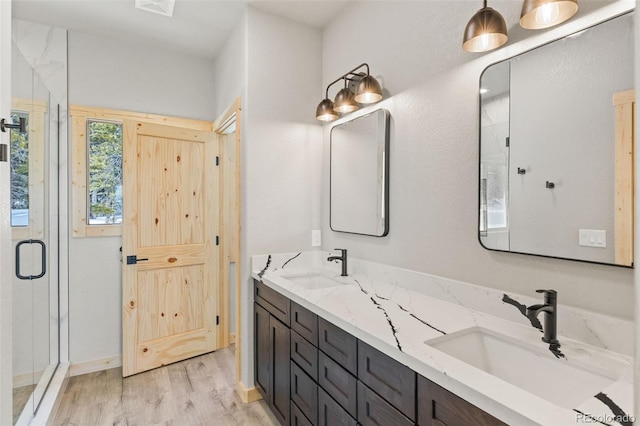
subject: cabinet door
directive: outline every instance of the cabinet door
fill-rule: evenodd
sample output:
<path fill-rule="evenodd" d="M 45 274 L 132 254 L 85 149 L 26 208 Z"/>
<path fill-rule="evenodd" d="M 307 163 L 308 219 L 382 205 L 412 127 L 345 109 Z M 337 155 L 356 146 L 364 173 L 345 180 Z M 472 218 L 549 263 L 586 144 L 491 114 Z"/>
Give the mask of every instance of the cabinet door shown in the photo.
<path fill-rule="evenodd" d="M 422 426 L 464 426 L 472 424 L 478 426 L 506 426 L 504 423 L 468 402 L 425 378 L 418 375 L 418 424 Z"/>
<path fill-rule="evenodd" d="M 271 368 L 269 395 L 269 404 L 275 417 L 279 420 L 282 425 L 289 425 L 290 401 L 290 329 L 273 316 L 270 316 L 270 356 L 269 365 Z"/>
<path fill-rule="evenodd" d="M 270 374 L 271 374 L 270 361 L 270 314 L 258 304 L 254 304 L 254 325 L 255 347 L 255 380 L 257 388 L 259 392 L 267 403 L 269 402 Z"/>

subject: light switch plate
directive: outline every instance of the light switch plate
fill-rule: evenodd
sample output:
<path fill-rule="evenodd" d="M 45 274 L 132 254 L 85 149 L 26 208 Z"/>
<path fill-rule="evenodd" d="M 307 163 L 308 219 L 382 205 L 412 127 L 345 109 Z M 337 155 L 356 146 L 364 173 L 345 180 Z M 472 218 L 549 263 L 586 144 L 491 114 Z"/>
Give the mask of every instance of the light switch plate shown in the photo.
<path fill-rule="evenodd" d="M 579 229 L 579 245 L 582 246 L 604 248 L 606 248 L 606 230 Z"/>
<path fill-rule="evenodd" d="M 311 233 L 311 243 L 312 247 L 320 247 L 322 243 L 321 242 L 321 230 L 312 230 Z"/>

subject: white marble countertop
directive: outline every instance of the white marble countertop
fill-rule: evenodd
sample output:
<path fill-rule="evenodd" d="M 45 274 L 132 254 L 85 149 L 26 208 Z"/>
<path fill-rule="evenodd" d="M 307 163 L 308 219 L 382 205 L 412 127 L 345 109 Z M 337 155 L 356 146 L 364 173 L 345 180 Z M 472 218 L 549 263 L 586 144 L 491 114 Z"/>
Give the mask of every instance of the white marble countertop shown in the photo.
<path fill-rule="evenodd" d="M 470 308 L 461 303 L 452 303 L 403 287 L 397 282 L 384 282 L 382 277 L 372 277 L 358 272 L 358 267 L 347 277 L 340 277 L 337 265 L 326 263 L 326 252 L 308 252 L 300 254 L 253 256 L 252 276 L 299 304 L 338 326 L 363 341 L 404 364 L 420 374 L 505 422 L 514 425 L 566 425 L 592 423 L 615 425 L 625 425 L 625 414 L 633 415 L 633 361 L 631 357 L 559 336 L 561 348 L 553 354 L 548 344 L 541 341 L 541 332 L 522 315 L 523 321 L 515 322 L 484 312 Z M 429 346 L 425 341 L 472 327 L 480 327 L 494 331 L 537 348 L 555 362 L 584 366 L 612 378 L 613 382 L 595 396 L 576 401 L 571 408 L 559 406 Z M 336 286 L 313 289 L 296 283 L 290 277 L 318 274 L 336 281 Z M 520 315 L 517 311 L 525 306 L 518 303 L 518 296 L 503 295 L 503 300 L 496 300 L 496 310 L 513 310 L 517 319 Z M 522 365 L 522 371 L 526 375 L 527 365 Z"/>

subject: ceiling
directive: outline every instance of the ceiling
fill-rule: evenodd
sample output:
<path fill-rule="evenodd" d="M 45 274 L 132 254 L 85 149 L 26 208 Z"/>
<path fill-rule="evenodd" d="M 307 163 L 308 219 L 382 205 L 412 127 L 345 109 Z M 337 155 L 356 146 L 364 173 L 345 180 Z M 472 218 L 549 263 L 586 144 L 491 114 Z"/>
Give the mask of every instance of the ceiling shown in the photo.
<path fill-rule="evenodd" d="M 272 13 L 321 29 L 336 16 L 351 0 L 306 0 L 302 1 L 238 0 L 177 0 L 172 18 L 134 8 L 134 0 L 12 0 L 12 13 L 15 18 L 109 38 L 125 42 L 132 42 L 201 57 L 214 58 L 242 17 L 244 8 L 248 4 L 259 9 Z"/>

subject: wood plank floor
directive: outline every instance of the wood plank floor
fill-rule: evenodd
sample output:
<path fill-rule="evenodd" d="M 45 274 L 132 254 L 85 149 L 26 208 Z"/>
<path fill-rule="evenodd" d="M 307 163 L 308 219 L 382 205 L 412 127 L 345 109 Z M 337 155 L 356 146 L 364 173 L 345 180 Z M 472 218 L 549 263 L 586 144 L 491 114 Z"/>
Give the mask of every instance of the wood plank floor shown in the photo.
<path fill-rule="evenodd" d="M 278 425 L 277 421 L 269 411 L 263 400 L 244 405 L 235 392 L 235 370 L 233 346 L 221 350 L 123 379 L 119 368 L 71 377 L 53 425 L 87 426 L 100 425 L 157 425 L 176 426 L 207 425 Z"/>

